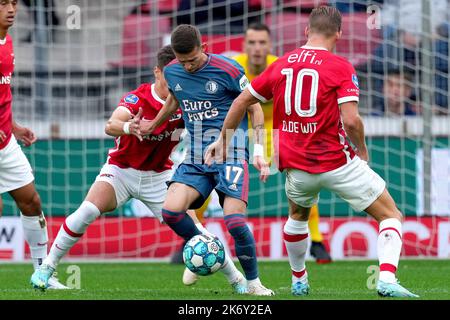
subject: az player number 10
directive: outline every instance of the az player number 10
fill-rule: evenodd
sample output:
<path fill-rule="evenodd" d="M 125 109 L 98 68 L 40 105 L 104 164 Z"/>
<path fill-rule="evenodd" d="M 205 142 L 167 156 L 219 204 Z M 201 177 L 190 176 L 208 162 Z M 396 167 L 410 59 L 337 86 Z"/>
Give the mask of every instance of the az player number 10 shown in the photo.
<path fill-rule="evenodd" d="M 297 75 L 297 79 L 295 89 L 295 94 L 294 98 L 295 102 L 295 110 L 299 117 L 312 117 L 316 114 L 317 110 L 317 100 L 319 81 L 319 75 L 317 71 L 313 69 L 304 68 L 299 71 Z M 292 93 L 293 79 L 294 72 L 293 68 L 285 68 L 281 70 L 282 75 L 286 75 L 285 99 L 285 111 L 287 115 L 291 115 L 292 111 L 291 97 Z M 309 103 L 309 109 L 303 109 L 301 108 L 303 85 L 305 77 L 310 77 L 311 81 L 311 85 Z"/>

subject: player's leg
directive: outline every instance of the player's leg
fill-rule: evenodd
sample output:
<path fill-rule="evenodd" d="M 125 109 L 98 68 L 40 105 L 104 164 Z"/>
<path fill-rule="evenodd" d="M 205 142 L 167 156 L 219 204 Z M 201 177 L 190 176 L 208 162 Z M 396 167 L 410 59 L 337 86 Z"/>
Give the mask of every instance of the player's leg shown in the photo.
<path fill-rule="evenodd" d="M 311 240 L 311 246 L 310 251 L 311 255 L 315 258 L 317 263 L 321 264 L 326 263 L 331 263 L 331 258 L 323 243 L 323 237 L 320 231 L 319 226 L 319 219 L 320 221 L 319 214 L 318 205 L 314 205 L 311 209 L 308 222 Z"/>
<path fill-rule="evenodd" d="M 8 192 L 12 196 L 21 212 L 20 216 L 22 223 L 25 239 L 29 246 L 33 265 L 35 269 L 40 265 L 47 254 L 47 243 L 48 239 L 46 222 L 42 211 L 40 198 L 35 188 L 32 169 L 25 155 L 21 149 L 14 136 L 12 136 L 8 144 L 4 149 L 0 150 L 0 178 L 1 184 L 0 189 L 0 193 Z"/>
<path fill-rule="evenodd" d="M 34 269 L 36 269 L 40 266 L 47 255 L 47 244 L 48 240 L 47 227 L 45 219 L 42 210 L 40 198 L 36 190 L 33 182 L 17 189 L 10 191 L 9 193 L 14 200 L 21 213 L 20 216 L 22 223 L 25 239 L 30 248 L 30 252 L 33 263 Z"/>
<path fill-rule="evenodd" d="M 31 167 L 25 155 L 22 151 L 13 135 L 10 141 L 6 147 L 0 151 L 0 181 L 2 181 L 2 187 L 0 187 L 0 194 L 4 192 L 9 192 L 21 212 L 20 215 L 25 239 L 29 246 L 34 269 L 37 269 L 47 255 L 47 249 L 48 235 L 46 222 L 42 211 L 40 198 L 36 190 L 34 183 L 34 178 Z M 52 273 L 51 279 L 51 289 L 63 289 L 67 288 L 60 283 Z"/>
<path fill-rule="evenodd" d="M 163 204 L 162 215 L 163 220 L 175 233 L 186 241 L 196 235 L 201 234 L 201 233 L 197 228 L 194 221 L 187 213 L 189 206 L 200 197 L 200 193 L 192 187 L 178 182 L 170 183 L 167 193 L 167 196 Z"/>
<path fill-rule="evenodd" d="M 205 168 L 182 164 L 177 169 L 171 181 L 162 210 L 162 218 L 179 236 L 186 240 L 188 240 L 194 236 L 201 233 L 202 226 L 195 215 L 189 216 L 186 212 L 190 207 L 197 208 L 201 206 L 207 198 L 213 189 L 215 182 L 211 177 L 204 172 Z M 227 278 L 231 281 L 236 281 L 237 277 L 235 271 L 239 272 L 233 264 L 226 264 L 222 270 Z M 241 291 L 239 288 L 235 289 L 237 292 Z"/>
<path fill-rule="evenodd" d="M 21 218 L 25 239 L 29 246 L 35 272 L 40 269 L 44 262 L 47 255 L 47 246 L 48 240 L 47 225 L 42 211 L 40 198 L 35 188 L 34 183 L 30 183 L 30 184 L 15 190 L 9 192 L 16 203 L 21 212 Z M 50 289 L 67 289 L 67 287 L 61 284 L 56 277 L 56 272 L 53 270 L 48 272 L 47 285 Z"/>
<path fill-rule="evenodd" d="M 219 271 L 223 273 L 232 287 L 235 292 L 239 294 L 243 294 L 247 293 L 247 287 L 245 279 L 241 272 L 237 269 L 234 263 L 229 255 L 225 255 L 225 259 L 224 263 L 222 267 Z M 202 234 L 205 234 L 215 236 L 215 235 L 209 232 L 203 225 L 198 218 L 197 212 L 193 210 L 188 210 L 187 212 L 194 222 L 196 226 Z M 183 283 L 186 285 L 192 285 L 196 283 L 199 278 L 199 276 L 192 272 L 186 267 L 183 276 Z"/>
<path fill-rule="evenodd" d="M 56 268 L 60 261 L 81 238 L 91 224 L 103 213 L 113 211 L 116 207 L 116 203 L 117 203 L 115 191 L 112 185 L 103 181 L 96 181 L 91 187 L 85 199 L 76 211 L 75 211 L 66 218 L 57 235 L 48 255 L 44 262 L 54 268 Z"/>
<path fill-rule="evenodd" d="M 161 213 L 163 206 L 165 197 L 159 197 L 154 195 L 161 193 L 160 191 L 166 192 L 165 183 L 156 183 L 150 188 L 143 188 L 140 199 L 155 215 L 158 218 L 162 221 Z M 226 255 L 224 265 L 220 270 L 225 276 L 229 282 L 234 287 L 235 285 L 237 293 L 246 293 L 241 291 L 246 291 L 246 285 L 242 288 L 239 287 L 239 282 L 243 277 L 228 255 Z M 192 220 L 199 231 L 203 234 L 213 235 L 202 225 L 198 218 L 195 210 L 187 210 L 187 214 Z M 198 275 L 192 272 L 187 268 L 185 268 L 182 280 L 185 285 L 193 285 L 198 281 L 199 277 Z M 181 253 L 182 255 L 184 245 L 181 249 Z M 155 188 L 160 189 L 162 190 L 154 190 Z"/>
<path fill-rule="evenodd" d="M 273 291 L 264 287 L 259 278 L 257 262 L 256 247 L 254 237 L 246 222 L 246 215 L 245 215 L 247 204 L 242 200 L 227 195 L 224 199 L 223 206 L 225 224 L 235 243 L 235 252 L 244 271 L 247 282 L 248 293 L 253 295 L 268 296 L 274 295 Z"/>
<path fill-rule="evenodd" d="M 292 276 L 292 282 L 291 291 L 293 295 L 301 296 L 309 294 L 308 274 L 306 268 L 305 260 L 308 247 L 308 217 L 311 208 L 303 207 L 288 199 L 289 203 L 289 217 L 283 228 L 283 236 L 284 242 L 288 255 Z"/>
<path fill-rule="evenodd" d="M 213 186 L 208 176 L 198 174 L 199 172 L 196 167 L 181 165 L 173 177 L 168 190 L 166 188 L 166 181 L 170 179 L 171 171 L 159 173 L 149 172 L 147 176 L 141 180 L 141 188 L 136 196 L 139 199 L 162 221 L 164 221 L 180 236 L 186 241 L 195 235 L 203 233 L 210 234 L 203 226 L 198 219 L 194 210 L 187 210 L 191 205 L 200 206 L 204 200 L 211 191 Z M 240 288 L 239 283 L 243 277 L 229 257 L 227 255 L 224 265 L 220 270 L 232 285 L 236 292 L 242 293 L 247 287 Z M 188 285 L 195 283 L 198 277 L 186 268 L 183 277 L 183 282 Z"/>
<path fill-rule="evenodd" d="M 195 222 L 197 226 L 197 221 L 199 222 L 198 223 L 202 224 L 204 220 L 204 213 L 207 209 L 211 196 L 210 196 L 199 209 L 193 210 L 188 210 L 188 213 L 194 221 L 194 214 L 196 220 Z M 171 259 L 171 263 L 176 264 L 183 264 L 183 250 L 185 245 L 187 241 L 183 241 L 183 243 L 181 247 L 172 255 Z"/>
<path fill-rule="evenodd" d="M 379 232 L 377 248 L 380 266 L 380 276 L 377 289 L 380 295 L 389 296 L 416 297 L 417 296 L 405 289 L 398 284 L 395 273 L 397 269 L 402 245 L 402 214 L 397 208 L 394 201 L 386 189 L 386 185 L 383 179 L 368 166 L 366 162 L 356 157 L 353 161 L 341 168 L 321 175 L 327 188 L 337 193 L 340 197 L 348 202 L 354 210 L 359 212 L 364 211 L 376 219 L 379 224 Z"/>
<path fill-rule="evenodd" d="M 90 224 L 91 224 L 103 213 L 114 210 L 117 206 L 121 205 L 129 199 L 129 194 L 126 188 L 127 173 L 116 166 L 105 165 L 91 187 L 84 201 L 77 210 L 66 218 L 57 235 L 50 250 L 49 254 L 40 268 L 32 275 L 31 280 L 33 287 L 42 289 L 46 289 L 48 285 L 48 275 L 56 269 L 60 261 L 80 239 Z M 130 176 L 128 180 L 133 179 Z"/>
<path fill-rule="evenodd" d="M 171 180 L 164 203 L 162 211 L 162 217 L 165 223 L 178 235 L 187 241 L 194 236 L 201 233 L 196 227 L 194 222 L 190 216 L 185 213 L 189 209 L 196 209 L 202 205 L 211 192 L 214 186 L 214 182 L 212 178 L 205 174 L 205 167 L 182 163 L 176 170 Z"/>
<path fill-rule="evenodd" d="M 380 269 L 379 280 L 377 286 L 378 294 L 382 296 L 393 297 L 419 297 L 406 289 L 399 285 L 396 276 L 398 265 L 402 247 L 402 224 L 403 218 L 401 213 L 396 206 L 394 201 L 388 191 L 385 188 L 380 197 L 375 200 L 365 211 L 377 220 L 379 224 L 379 232 L 377 244 L 377 249 Z"/>
<path fill-rule="evenodd" d="M 135 198 L 138 199 L 158 218 L 160 222 L 164 222 L 162 214 L 164 203 L 168 192 L 166 182 L 171 179 L 172 173 L 171 169 L 160 173 L 152 171 L 142 173 L 140 183 L 140 187 L 131 195 Z M 183 282 L 188 285 L 194 284 L 198 280 L 198 276 L 190 271 L 186 268 L 183 277 Z M 187 210 L 187 213 L 194 223 L 197 228 L 200 224 L 193 210 Z M 183 237 L 184 243 L 180 250 L 180 255 L 181 263 L 183 263 L 183 257 L 182 257 L 184 245 L 187 241 Z"/>
<path fill-rule="evenodd" d="M 308 247 L 308 235 L 309 231 L 308 222 L 311 208 L 318 204 L 318 194 L 320 190 L 320 183 L 315 176 L 302 171 L 289 169 L 286 173 L 286 181 L 285 188 L 287 197 L 289 201 L 289 218 L 284 226 L 283 233 L 284 242 L 286 247 L 292 274 L 292 282 L 291 291 L 293 295 L 301 296 L 309 293 L 308 275 L 305 262 L 306 255 Z"/>
<path fill-rule="evenodd" d="M 212 169 L 216 174 L 216 178 L 218 182 L 215 188 L 222 200 L 221 204 L 223 208 L 225 224 L 235 243 L 235 252 L 244 271 L 248 284 L 248 290 L 249 294 L 258 295 L 274 295 L 273 291 L 264 287 L 260 282 L 257 263 L 256 248 L 254 237 L 246 222 L 246 215 L 248 196 L 249 176 L 247 162 L 243 161 L 238 163 L 227 163 L 213 166 Z"/>

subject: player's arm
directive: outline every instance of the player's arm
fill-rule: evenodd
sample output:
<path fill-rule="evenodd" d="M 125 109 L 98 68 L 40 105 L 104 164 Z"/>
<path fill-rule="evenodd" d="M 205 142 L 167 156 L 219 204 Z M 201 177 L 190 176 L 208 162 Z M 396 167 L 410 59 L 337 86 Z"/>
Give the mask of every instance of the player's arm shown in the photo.
<path fill-rule="evenodd" d="M 139 112 L 134 117 L 128 109 L 118 107 L 113 113 L 110 118 L 107 122 L 105 128 L 105 133 L 111 136 L 116 137 L 124 135 L 134 135 L 141 141 L 143 140 L 140 129 L 140 120 L 142 113 L 142 108 L 139 108 Z"/>
<path fill-rule="evenodd" d="M 174 113 L 178 110 L 179 106 L 178 100 L 170 92 L 163 106 L 156 116 L 153 120 L 154 121 L 144 122 L 141 125 L 141 130 L 142 134 L 146 135 L 147 134 L 151 134 L 157 128 L 163 124 L 168 118 L 168 117 Z"/>
<path fill-rule="evenodd" d="M 352 101 L 340 104 L 340 111 L 345 130 L 350 140 L 355 146 L 357 149 L 356 151 L 359 157 L 363 160 L 368 161 L 369 157 L 367 147 L 365 141 L 364 125 L 361 116 L 359 115 L 357 102 Z"/>
<path fill-rule="evenodd" d="M 264 114 L 260 103 L 256 103 L 249 106 L 247 109 L 250 115 L 253 131 L 253 145 L 254 149 L 253 156 L 253 164 L 257 170 L 261 172 L 260 179 L 265 182 L 267 180 L 269 171 L 268 165 L 264 158 Z"/>
<path fill-rule="evenodd" d="M 260 125 L 262 130 L 264 127 L 264 115 L 258 99 L 251 94 L 248 89 L 245 89 L 233 102 L 228 112 L 224 122 L 220 137 L 224 142 L 230 142 L 234 134 L 234 130 L 238 127 L 245 115 L 248 111 L 250 113 L 252 122 L 255 129 L 255 125 Z M 259 110 L 255 113 L 256 108 L 255 105 L 259 105 Z M 261 130 L 258 130 L 258 134 L 262 135 Z M 262 141 L 259 136 L 256 141 Z M 258 115 L 258 111 L 260 112 Z"/>
<path fill-rule="evenodd" d="M 255 145 L 259 145 L 263 146 L 264 142 L 264 114 L 261 105 L 258 103 L 251 105 L 248 107 L 248 111 L 250 116 L 251 121 L 253 130 L 253 140 Z"/>
<path fill-rule="evenodd" d="M 27 147 L 31 145 L 37 141 L 37 138 L 32 130 L 28 128 L 24 127 L 20 125 L 13 119 L 12 122 L 12 132 L 18 141 L 20 141 Z"/>

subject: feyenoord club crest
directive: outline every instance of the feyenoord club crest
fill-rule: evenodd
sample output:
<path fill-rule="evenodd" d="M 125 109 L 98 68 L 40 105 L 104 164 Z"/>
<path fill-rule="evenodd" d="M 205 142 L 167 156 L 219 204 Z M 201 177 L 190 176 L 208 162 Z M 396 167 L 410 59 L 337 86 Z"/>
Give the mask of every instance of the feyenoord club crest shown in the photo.
<path fill-rule="evenodd" d="M 218 88 L 218 84 L 214 81 L 211 80 L 207 82 L 205 86 L 207 92 L 213 94 L 217 92 Z"/>

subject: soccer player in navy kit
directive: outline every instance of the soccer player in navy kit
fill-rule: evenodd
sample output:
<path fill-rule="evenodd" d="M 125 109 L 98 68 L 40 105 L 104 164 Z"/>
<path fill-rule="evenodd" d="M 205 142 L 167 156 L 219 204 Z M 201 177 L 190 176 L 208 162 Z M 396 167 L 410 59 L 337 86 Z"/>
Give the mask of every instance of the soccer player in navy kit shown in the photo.
<path fill-rule="evenodd" d="M 231 148 L 230 157 L 225 163 L 215 163 L 210 166 L 203 163 L 203 155 L 207 147 L 219 134 L 231 103 L 245 88 L 248 82 L 243 69 L 238 63 L 221 55 L 209 54 L 204 51 L 205 46 L 201 44 L 201 36 L 199 30 L 191 25 L 180 25 L 171 34 L 171 44 L 177 58 L 164 68 L 164 73 L 170 92 L 165 104 L 153 121 L 143 130 L 143 134 L 152 132 L 172 114 L 181 108 L 183 117 L 188 134 L 186 138 L 190 147 L 185 160 L 177 169 L 169 184 L 168 192 L 162 211 L 164 221 L 180 236 L 187 240 L 199 233 L 192 219 L 186 214 L 186 210 L 199 208 L 214 189 L 219 193 L 224 213 L 225 223 L 235 242 L 236 253 L 247 279 L 238 279 L 236 292 L 262 296 L 274 295 L 273 291 L 264 287 L 260 281 L 258 275 L 255 240 L 245 221 L 245 217 L 248 195 L 248 159 L 247 114 L 240 124 L 240 135 L 235 135 Z M 255 149 L 253 162 L 256 168 L 261 171 L 261 179 L 265 181 L 269 169 L 263 157 L 262 132 L 264 125 L 264 117 L 260 104 L 254 104 L 249 111 L 255 133 Z"/>

